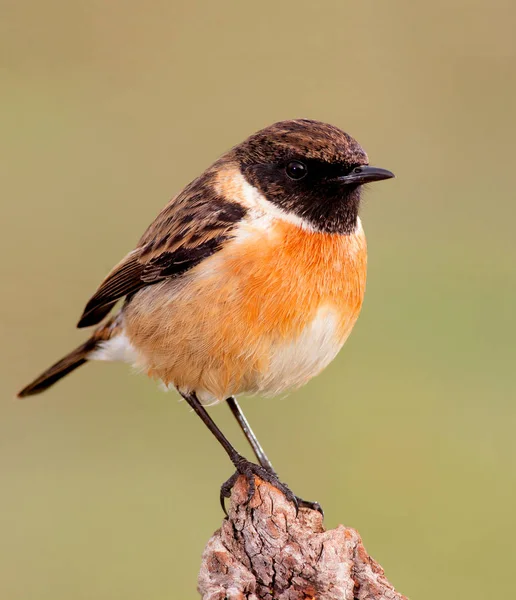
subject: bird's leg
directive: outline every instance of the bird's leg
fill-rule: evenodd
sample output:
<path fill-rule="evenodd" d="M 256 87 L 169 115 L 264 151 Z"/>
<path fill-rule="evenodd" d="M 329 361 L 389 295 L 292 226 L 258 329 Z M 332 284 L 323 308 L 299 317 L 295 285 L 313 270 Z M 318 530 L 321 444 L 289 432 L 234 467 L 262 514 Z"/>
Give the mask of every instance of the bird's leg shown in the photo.
<path fill-rule="evenodd" d="M 231 396 L 226 401 L 243 432 L 261 466 L 276 478 L 279 478 L 252 429 L 235 397 Z M 318 502 L 308 501 L 302 499 L 296 496 L 296 499 L 299 506 L 316 510 L 323 514 L 323 510 Z"/>
<path fill-rule="evenodd" d="M 271 484 L 283 493 L 287 499 L 295 505 L 297 513 L 298 507 L 297 497 L 291 492 L 289 488 L 280 482 L 274 473 L 259 465 L 252 463 L 238 453 L 210 416 L 204 407 L 198 399 L 195 393 L 186 394 L 180 392 L 182 396 L 201 419 L 225 450 L 237 470 L 221 487 L 220 496 L 221 506 L 226 514 L 224 499 L 230 497 L 232 489 L 239 475 L 245 476 L 248 482 L 248 502 L 254 496 L 255 488 L 255 476 Z"/>
<path fill-rule="evenodd" d="M 241 429 L 244 434 L 261 466 L 276 476 L 278 476 L 252 429 L 235 397 L 231 395 L 226 401 L 232 413 L 236 419 Z"/>

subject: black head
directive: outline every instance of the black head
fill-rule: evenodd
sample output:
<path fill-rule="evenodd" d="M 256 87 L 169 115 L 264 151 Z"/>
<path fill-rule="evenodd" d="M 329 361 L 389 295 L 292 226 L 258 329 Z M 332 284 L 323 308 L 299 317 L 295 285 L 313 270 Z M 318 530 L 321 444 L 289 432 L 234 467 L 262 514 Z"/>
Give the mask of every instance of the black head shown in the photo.
<path fill-rule="evenodd" d="M 361 146 L 350 136 L 334 126 L 320 122 L 302 119 L 279 122 L 256 133 L 234 149 L 240 168 L 246 180 L 263 194 L 265 198 L 284 211 L 300 217 L 317 230 L 332 233 L 350 234 L 356 228 L 360 198 L 360 186 L 365 183 L 393 177 L 392 172 L 368 166 L 368 158 Z"/>

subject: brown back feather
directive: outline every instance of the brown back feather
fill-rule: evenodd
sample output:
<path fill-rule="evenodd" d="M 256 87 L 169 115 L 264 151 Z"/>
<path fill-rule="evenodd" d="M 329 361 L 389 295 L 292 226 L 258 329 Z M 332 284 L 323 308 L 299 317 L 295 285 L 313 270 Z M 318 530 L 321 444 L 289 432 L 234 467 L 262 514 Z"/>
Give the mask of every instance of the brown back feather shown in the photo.
<path fill-rule="evenodd" d="M 229 237 L 233 228 L 245 215 L 245 210 L 240 204 L 227 200 L 216 193 L 214 186 L 214 176 L 223 161 L 228 159 L 222 159 L 190 184 L 164 208 L 139 241 L 138 247 L 127 255 L 107 276 L 86 306 L 77 327 L 85 327 L 99 323 L 109 312 L 119 299 L 133 294 L 143 287 L 156 283 L 166 278 L 180 276 L 209 256 L 218 251 Z"/>

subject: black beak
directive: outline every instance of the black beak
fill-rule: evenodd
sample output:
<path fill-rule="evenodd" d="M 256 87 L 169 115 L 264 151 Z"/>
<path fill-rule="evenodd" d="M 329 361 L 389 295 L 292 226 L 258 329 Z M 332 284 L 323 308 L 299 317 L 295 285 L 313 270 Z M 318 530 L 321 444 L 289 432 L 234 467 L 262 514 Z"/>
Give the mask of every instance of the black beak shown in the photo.
<path fill-rule="evenodd" d="M 338 178 L 340 182 L 346 184 L 361 185 L 370 182 L 393 178 L 394 174 L 390 171 L 380 168 L 366 165 L 357 167 L 350 173 L 344 176 Z"/>

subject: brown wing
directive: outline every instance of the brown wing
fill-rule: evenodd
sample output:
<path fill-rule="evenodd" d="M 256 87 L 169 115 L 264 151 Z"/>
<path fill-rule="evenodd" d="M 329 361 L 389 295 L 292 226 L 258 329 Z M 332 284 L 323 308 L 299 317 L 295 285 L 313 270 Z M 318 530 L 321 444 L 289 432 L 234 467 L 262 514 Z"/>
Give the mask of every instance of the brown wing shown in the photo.
<path fill-rule="evenodd" d="M 209 256 L 216 252 L 231 235 L 231 231 L 245 215 L 245 210 L 240 204 L 226 200 L 215 193 L 211 183 L 211 176 L 209 172 L 190 184 L 164 208 L 142 237 L 136 249 L 131 252 L 108 274 L 86 306 L 77 327 L 85 327 L 99 323 L 109 312 L 119 299 L 134 293 L 145 286 L 150 285 L 167 278 L 180 276 Z"/>

